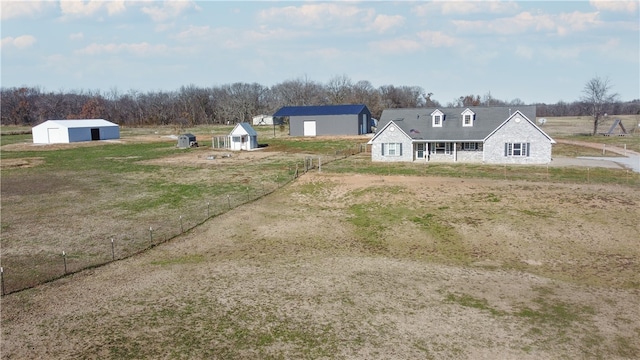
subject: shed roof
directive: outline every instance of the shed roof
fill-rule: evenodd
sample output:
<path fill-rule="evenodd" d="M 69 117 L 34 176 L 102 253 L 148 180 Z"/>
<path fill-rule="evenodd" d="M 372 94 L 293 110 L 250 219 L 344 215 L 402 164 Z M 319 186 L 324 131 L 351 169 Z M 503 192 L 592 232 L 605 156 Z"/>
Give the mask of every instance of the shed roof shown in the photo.
<path fill-rule="evenodd" d="M 77 119 L 75 120 L 48 120 L 37 126 L 49 123 L 50 124 L 55 124 L 62 127 L 69 128 L 85 128 L 90 127 L 94 128 L 99 127 L 109 127 L 118 126 L 118 125 L 109 121 L 102 119 Z"/>
<path fill-rule="evenodd" d="M 353 105 L 331 105 L 309 106 L 287 106 L 280 108 L 277 112 L 273 114 L 274 117 L 289 116 L 302 116 L 325 115 L 342 115 L 359 114 L 366 110 L 368 111 L 366 105 L 360 104 L 355 104 Z"/>
<path fill-rule="evenodd" d="M 231 132 L 231 134 L 235 134 L 236 133 L 236 129 L 241 128 L 242 128 L 247 135 L 252 136 L 257 136 L 257 133 L 250 124 L 245 122 L 246 123 L 238 123 Z"/>
<path fill-rule="evenodd" d="M 384 109 L 379 124 L 380 129 L 392 120 L 405 131 L 414 140 L 448 141 L 462 140 L 471 141 L 482 141 L 515 112 L 519 111 L 530 120 L 535 121 L 536 106 L 513 106 L 511 107 L 472 107 L 450 108 L 426 108 Z M 475 118 L 472 126 L 462 126 L 462 113 L 467 109 L 473 111 Z M 445 117 L 441 127 L 433 127 L 431 115 L 435 110 L 440 110 Z"/>

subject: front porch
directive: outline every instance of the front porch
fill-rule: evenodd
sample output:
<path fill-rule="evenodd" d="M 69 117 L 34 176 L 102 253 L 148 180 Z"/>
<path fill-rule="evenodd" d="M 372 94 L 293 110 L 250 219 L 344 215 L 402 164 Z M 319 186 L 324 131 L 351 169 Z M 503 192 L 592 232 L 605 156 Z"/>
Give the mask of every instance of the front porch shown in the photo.
<path fill-rule="evenodd" d="M 413 147 L 413 162 L 483 162 L 483 146 L 482 142 L 438 142 L 414 141 L 412 145 Z"/>

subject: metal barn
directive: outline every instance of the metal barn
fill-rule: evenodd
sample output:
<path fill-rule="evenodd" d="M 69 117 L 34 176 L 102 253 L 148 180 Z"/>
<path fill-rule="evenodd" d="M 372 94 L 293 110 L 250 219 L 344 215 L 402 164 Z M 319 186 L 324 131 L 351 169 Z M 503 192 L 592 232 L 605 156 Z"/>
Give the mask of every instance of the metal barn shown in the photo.
<path fill-rule="evenodd" d="M 290 106 L 281 108 L 273 115 L 274 119 L 289 118 L 289 135 L 294 136 L 312 136 L 335 135 L 359 135 L 371 133 L 373 124 L 370 112 L 366 105 L 335 105 L 313 106 Z"/>
<path fill-rule="evenodd" d="M 78 142 L 117 139 L 120 139 L 120 131 L 118 125 L 103 119 L 80 119 L 76 120 L 49 120 L 37 125 L 32 128 L 33 143 L 45 144 Z"/>

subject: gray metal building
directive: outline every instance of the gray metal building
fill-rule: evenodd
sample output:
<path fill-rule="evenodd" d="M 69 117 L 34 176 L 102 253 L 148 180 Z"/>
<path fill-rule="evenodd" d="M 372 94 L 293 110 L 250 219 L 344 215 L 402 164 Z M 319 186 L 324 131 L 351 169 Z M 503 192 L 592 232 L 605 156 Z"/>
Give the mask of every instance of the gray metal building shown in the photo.
<path fill-rule="evenodd" d="M 336 135 L 358 135 L 371 133 L 373 122 L 370 111 L 365 105 L 360 104 L 358 105 L 335 105 L 313 106 L 291 106 L 283 107 L 273 114 L 274 119 L 284 119 L 288 118 L 289 126 L 289 135 L 294 136 L 313 136 Z"/>

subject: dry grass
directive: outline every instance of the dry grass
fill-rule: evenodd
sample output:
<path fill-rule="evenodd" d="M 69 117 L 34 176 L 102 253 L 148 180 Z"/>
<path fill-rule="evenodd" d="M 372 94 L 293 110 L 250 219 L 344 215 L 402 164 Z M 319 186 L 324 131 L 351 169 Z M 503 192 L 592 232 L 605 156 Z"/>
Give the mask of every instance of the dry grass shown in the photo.
<path fill-rule="evenodd" d="M 137 358 L 201 358 L 224 359 L 265 358 L 441 359 L 478 358 L 532 359 L 583 358 L 631 359 L 640 357 L 640 252 L 637 242 L 640 195 L 637 186 L 531 181 L 418 176 L 331 174 L 359 159 L 350 159 L 325 166 L 322 174 L 310 173 L 280 189 L 302 157 L 273 151 L 242 155 L 213 163 L 205 158 L 210 149 L 185 152 L 151 149 L 144 153 L 107 155 L 119 166 L 136 166 L 136 171 L 111 174 L 95 169 L 88 172 L 43 171 L 56 152 L 2 154 L 16 165 L 2 168 L 2 261 L 9 287 L 17 267 L 30 279 L 63 272 L 60 252 L 67 249 L 70 270 L 111 259 L 110 238 L 115 238 L 116 258 L 149 246 L 149 226 L 153 226 L 155 239 L 176 237 L 135 256 L 2 297 L 2 358 Z M 230 210 L 180 235 L 179 215 L 189 229 L 206 218 L 207 200 L 213 209 L 228 210 L 229 193 L 237 200 Z M 238 207 L 262 192 L 274 193 Z M 188 203 L 174 202 L 169 194 L 184 196 Z M 149 201 L 151 193 L 165 202 Z"/>
<path fill-rule="evenodd" d="M 295 183 L 249 205 L 234 209 L 163 245 L 138 256 L 3 298 L 3 358 L 247 358 L 514 358 L 523 359 L 588 358 L 634 358 L 640 356 L 639 250 L 636 243 L 639 194 L 635 189 L 617 187 L 480 180 L 391 176 L 307 174 Z"/>

